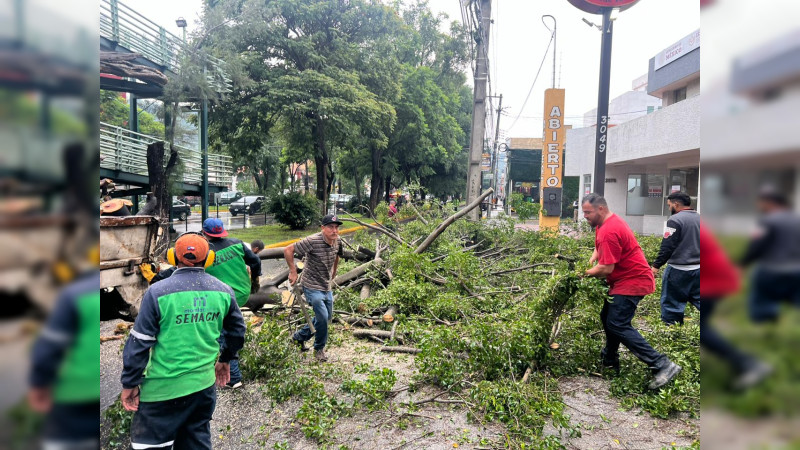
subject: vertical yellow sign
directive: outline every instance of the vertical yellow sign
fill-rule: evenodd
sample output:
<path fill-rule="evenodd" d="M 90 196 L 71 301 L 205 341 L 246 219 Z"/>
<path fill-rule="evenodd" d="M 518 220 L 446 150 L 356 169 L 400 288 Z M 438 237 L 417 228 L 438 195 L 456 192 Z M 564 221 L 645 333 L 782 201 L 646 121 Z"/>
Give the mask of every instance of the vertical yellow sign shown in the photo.
<path fill-rule="evenodd" d="M 562 188 L 564 143 L 566 131 L 564 124 L 564 111 L 565 89 L 546 89 L 544 97 L 544 117 L 542 159 L 542 169 L 540 185 L 540 196 L 543 208 L 540 212 L 539 223 L 540 230 L 550 229 L 548 230 L 558 231 L 560 216 L 545 216 L 544 213 L 546 201 L 544 193 L 546 188 Z"/>

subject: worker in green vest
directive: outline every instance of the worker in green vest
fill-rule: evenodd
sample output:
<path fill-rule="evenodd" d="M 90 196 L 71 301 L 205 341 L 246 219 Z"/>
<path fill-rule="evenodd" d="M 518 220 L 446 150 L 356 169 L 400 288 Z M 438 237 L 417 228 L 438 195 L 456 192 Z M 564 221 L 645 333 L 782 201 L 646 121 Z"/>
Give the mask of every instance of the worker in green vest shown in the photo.
<path fill-rule="evenodd" d="M 210 424 L 216 402 L 215 382 L 222 387 L 230 381 L 230 364 L 244 344 L 245 325 L 232 288 L 204 272 L 204 268 L 212 257 L 206 239 L 197 233 L 189 233 L 181 236 L 169 253 L 179 267 L 170 277 L 151 286 L 143 297 L 139 313 L 123 350 L 122 392 L 121 399 L 125 410 L 135 411 L 131 426 L 131 443 L 133 448 L 211 449 Z M 221 353 L 217 340 L 224 331 L 225 346 Z"/>
<path fill-rule="evenodd" d="M 206 273 L 210 274 L 229 286 L 234 290 L 239 307 L 244 306 L 249 298 L 250 294 L 258 291 L 261 272 L 261 260 L 241 240 L 229 237 L 221 219 L 215 218 L 207 218 L 203 224 L 202 231 L 208 240 L 210 249 L 215 252 L 215 259 L 213 264 L 206 268 Z M 228 387 L 235 389 L 242 386 L 242 376 L 237 359 L 231 362 L 231 379 Z M 221 336 L 219 345 L 224 346 L 224 340 Z"/>
<path fill-rule="evenodd" d="M 100 354 L 98 345 L 100 306 L 99 275 L 94 270 L 79 277 L 62 290 L 53 311 L 32 349 L 32 368 L 29 379 L 28 403 L 36 412 L 47 413 L 43 433 L 43 448 L 99 448 L 100 368 Z"/>

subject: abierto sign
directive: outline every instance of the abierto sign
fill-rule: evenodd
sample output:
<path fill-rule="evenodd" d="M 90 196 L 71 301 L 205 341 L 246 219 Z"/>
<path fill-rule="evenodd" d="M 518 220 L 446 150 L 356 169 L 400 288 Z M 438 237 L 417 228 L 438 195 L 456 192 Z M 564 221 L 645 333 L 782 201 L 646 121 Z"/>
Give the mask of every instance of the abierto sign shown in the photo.
<path fill-rule="evenodd" d="M 544 120 L 542 160 L 542 174 L 541 178 L 543 187 L 561 187 L 563 170 L 563 151 L 565 136 L 564 117 L 563 112 L 565 97 L 565 89 L 546 89 L 544 99 L 545 108 L 544 115 Z"/>
<path fill-rule="evenodd" d="M 676 60 L 694 50 L 700 47 L 700 31 L 699 29 L 688 35 L 676 43 L 665 49 L 655 56 L 654 66 L 654 70 L 657 70 Z"/>
<path fill-rule="evenodd" d="M 561 213 L 563 165 L 563 154 L 566 131 L 564 117 L 565 89 L 546 89 L 544 97 L 544 122 L 542 143 L 541 186 L 540 196 L 542 205 L 539 218 L 539 229 L 557 231 L 559 226 L 559 217 Z"/>

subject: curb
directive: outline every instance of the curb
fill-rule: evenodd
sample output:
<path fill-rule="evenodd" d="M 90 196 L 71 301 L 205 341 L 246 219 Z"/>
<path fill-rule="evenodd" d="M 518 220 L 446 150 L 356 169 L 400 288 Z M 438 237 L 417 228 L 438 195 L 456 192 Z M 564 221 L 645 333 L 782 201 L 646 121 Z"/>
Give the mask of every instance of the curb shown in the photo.
<path fill-rule="evenodd" d="M 271 244 L 265 246 L 265 248 L 278 248 L 287 246 L 300 241 L 306 237 L 303 237 Z M 339 231 L 339 235 L 352 233 L 358 231 L 365 229 L 367 227 L 361 226 L 357 226 L 355 227 L 347 228 Z M 376 223 L 374 222 L 369 224 L 372 225 Z"/>

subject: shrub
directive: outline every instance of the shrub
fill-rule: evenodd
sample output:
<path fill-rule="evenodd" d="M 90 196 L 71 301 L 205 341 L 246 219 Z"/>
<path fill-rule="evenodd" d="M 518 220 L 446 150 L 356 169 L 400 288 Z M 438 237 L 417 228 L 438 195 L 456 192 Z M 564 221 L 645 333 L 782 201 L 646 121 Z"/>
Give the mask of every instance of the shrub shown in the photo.
<path fill-rule="evenodd" d="M 269 203 L 268 208 L 268 212 L 274 215 L 275 220 L 291 229 L 304 229 L 314 222 L 320 219 L 320 209 L 318 200 L 314 197 L 296 192 L 291 192 L 287 194 L 275 196 Z"/>
<path fill-rule="evenodd" d="M 354 213 L 364 213 L 368 210 L 369 198 L 367 197 L 362 197 L 360 203 L 358 197 L 354 196 L 344 205 L 345 212 Z M 367 209 L 362 208 L 362 206 L 367 207 Z"/>
<path fill-rule="evenodd" d="M 539 212 L 541 208 L 541 204 L 528 201 L 525 201 L 524 196 L 520 193 L 511 193 L 510 205 L 515 211 L 520 221 L 524 221 L 534 217 L 538 217 Z"/>

